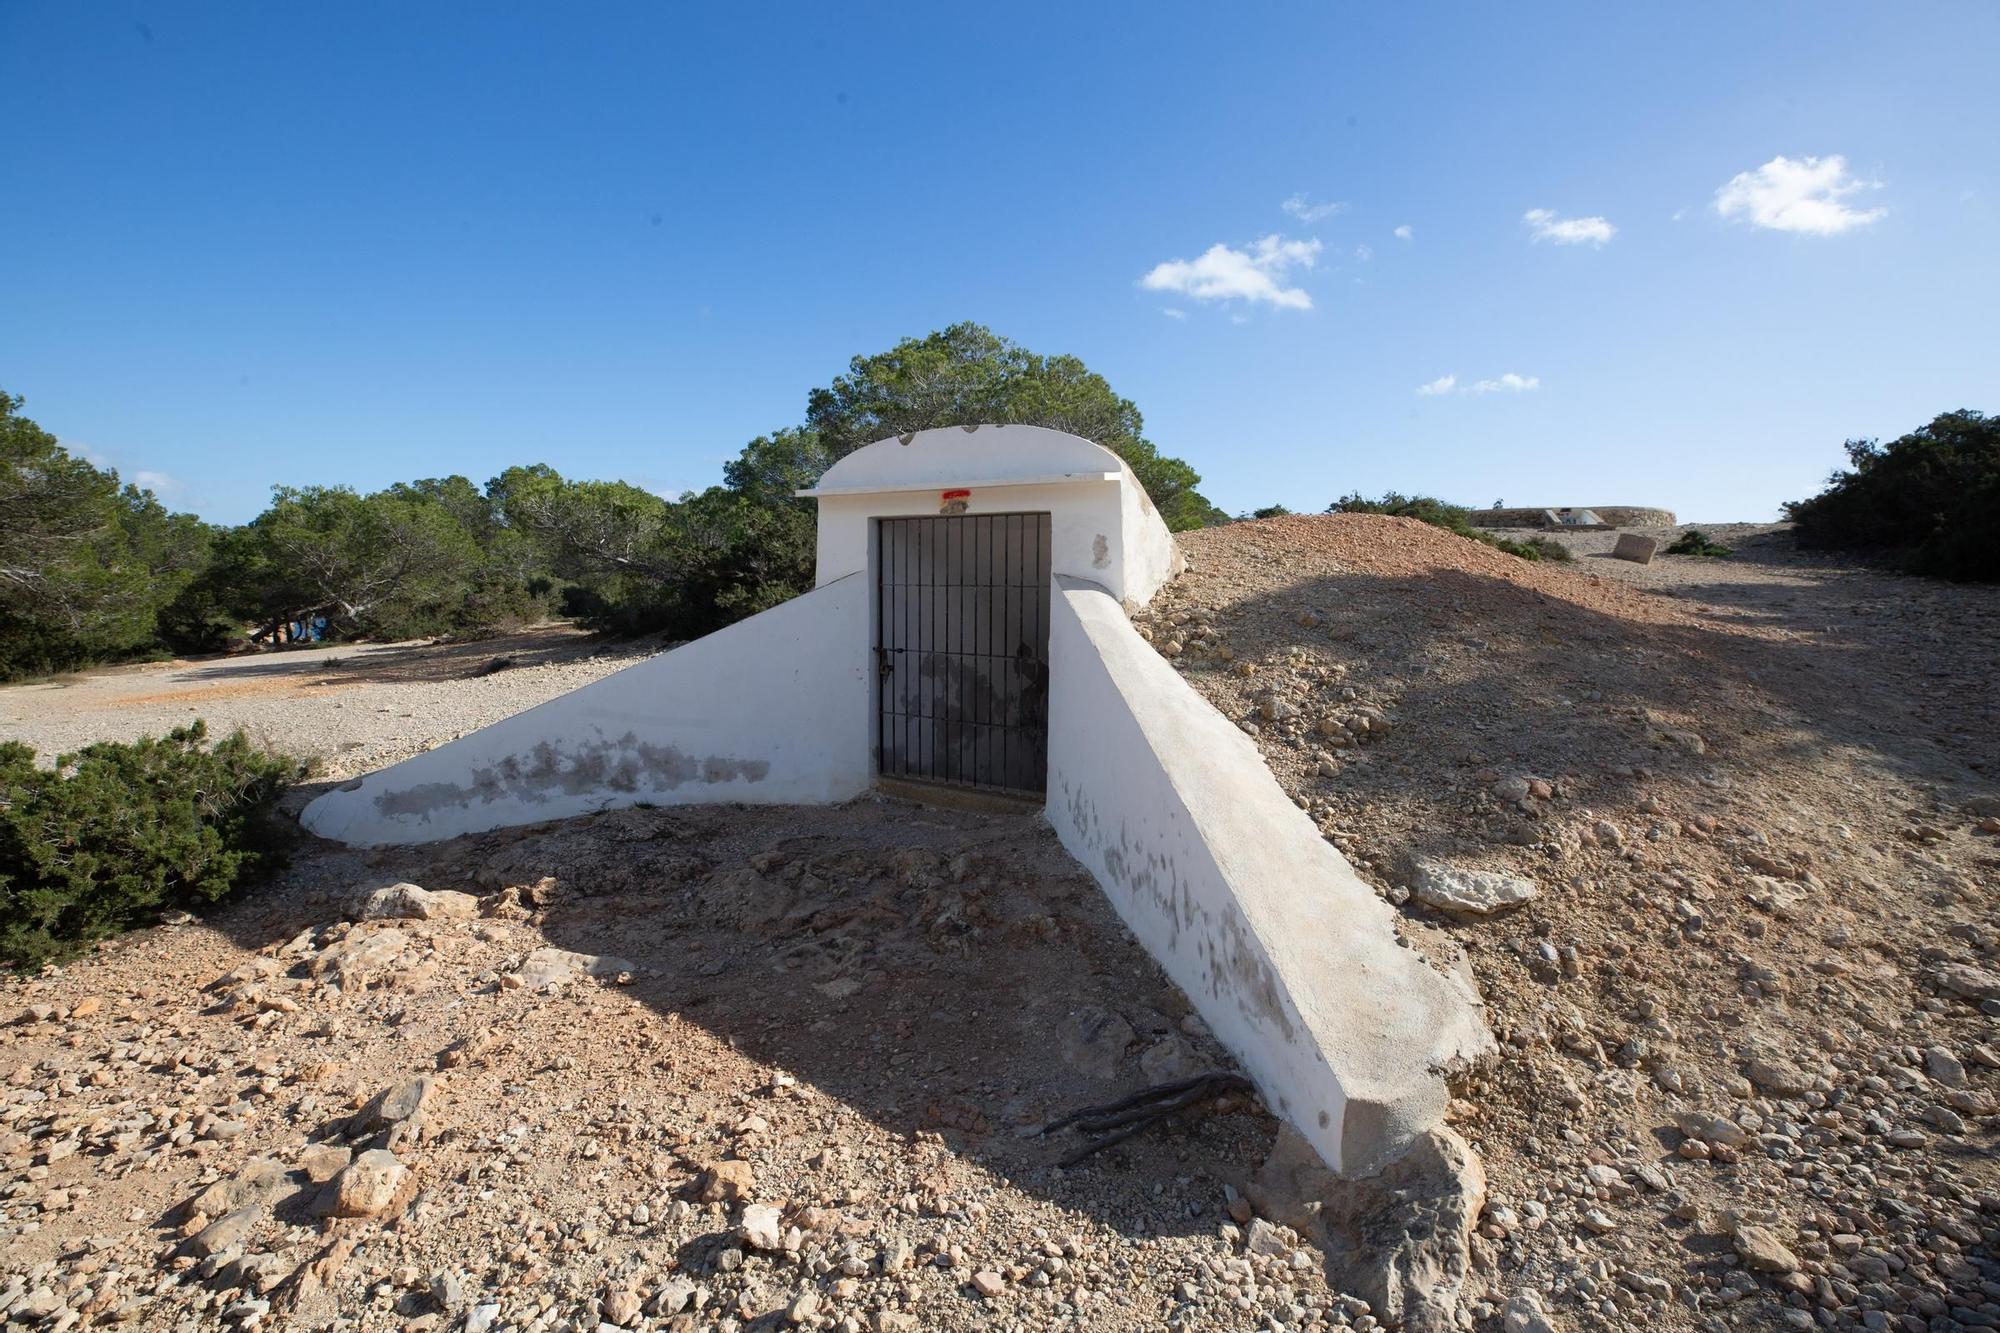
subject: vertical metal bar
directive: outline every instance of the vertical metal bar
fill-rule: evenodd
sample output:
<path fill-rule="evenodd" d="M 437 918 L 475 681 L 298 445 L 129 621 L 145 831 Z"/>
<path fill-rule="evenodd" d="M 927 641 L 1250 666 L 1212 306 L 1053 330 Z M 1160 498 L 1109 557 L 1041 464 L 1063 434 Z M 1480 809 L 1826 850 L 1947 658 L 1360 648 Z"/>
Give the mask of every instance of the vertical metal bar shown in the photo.
<path fill-rule="evenodd" d="M 924 517 L 924 581 L 928 586 L 928 601 L 930 605 L 930 628 L 924 632 L 924 647 L 931 656 L 925 671 L 930 677 L 930 688 L 926 693 L 930 707 L 927 742 L 930 755 L 929 777 L 938 777 L 938 650 L 938 519 Z"/>
<path fill-rule="evenodd" d="M 902 732 L 902 751 L 896 755 L 896 774 L 910 778 L 910 663 L 917 659 L 910 655 L 916 619 L 916 600 L 910 591 L 910 522 L 903 517 L 896 520 L 896 564 L 902 585 L 896 597 L 902 606 L 902 650 L 896 654 L 896 710 L 900 716 L 896 730 Z"/>

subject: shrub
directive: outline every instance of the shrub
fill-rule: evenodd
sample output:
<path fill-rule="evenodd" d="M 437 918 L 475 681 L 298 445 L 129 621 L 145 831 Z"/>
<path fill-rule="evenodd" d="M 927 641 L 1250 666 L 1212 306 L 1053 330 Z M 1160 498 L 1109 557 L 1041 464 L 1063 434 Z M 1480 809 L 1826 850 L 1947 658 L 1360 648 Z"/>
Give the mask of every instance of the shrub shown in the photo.
<path fill-rule="evenodd" d="M 286 785 L 302 774 L 299 764 L 253 747 L 241 731 L 210 747 L 205 724 L 199 721 L 157 739 L 97 744 L 58 759 L 54 769 L 37 768 L 33 749 L 17 742 L 0 743 L 0 959 L 24 970 L 67 955 L 90 942 L 152 921 L 163 908 L 197 906 L 219 900 L 257 871 L 267 858 L 263 816 Z"/>
<path fill-rule="evenodd" d="M 1885 446 L 1873 440 L 1849 441 L 1845 447 L 1852 468 L 1835 472 L 1821 494 L 1783 506 L 1802 547 L 1870 552 L 1892 559 L 1910 571 L 1959 581 L 2000 581 L 2000 421 L 2000 417 L 1968 410 L 1948 413 Z"/>
<path fill-rule="evenodd" d="M 1533 538 L 1526 542 L 1504 538 L 1470 523 L 1470 509 L 1427 496 L 1406 496 L 1396 492 L 1387 492 L 1378 500 L 1367 499 L 1355 492 L 1328 505 L 1327 513 L 1368 513 L 1414 518 L 1466 538 L 1492 546 L 1504 552 L 1529 561 L 1570 559 L 1567 549 L 1545 538 Z"/>
<path fill-rule="evenodd" d="M 1732 548 L 1715 542 L 1699 529 L 1690 529 L 1663 550 L 1667 554 L 1714 558 L 1727 558 L 1733 554 Z"/>

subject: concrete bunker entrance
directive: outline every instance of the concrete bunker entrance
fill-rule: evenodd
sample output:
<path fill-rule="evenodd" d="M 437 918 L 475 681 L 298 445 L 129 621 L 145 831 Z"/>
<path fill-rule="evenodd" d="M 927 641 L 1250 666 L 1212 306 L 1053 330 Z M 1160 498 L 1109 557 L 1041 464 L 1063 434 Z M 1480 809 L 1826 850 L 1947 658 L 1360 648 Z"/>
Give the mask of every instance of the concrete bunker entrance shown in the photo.
<path fill-rule="evenodd" d="M 1052 546 L 1051 516 L 1046 511 L 880 518 L 875 521 L 875 758 L 878 778 L 1037 796 L 1046 791 L 1048 759 L 1049 631 Z"/>

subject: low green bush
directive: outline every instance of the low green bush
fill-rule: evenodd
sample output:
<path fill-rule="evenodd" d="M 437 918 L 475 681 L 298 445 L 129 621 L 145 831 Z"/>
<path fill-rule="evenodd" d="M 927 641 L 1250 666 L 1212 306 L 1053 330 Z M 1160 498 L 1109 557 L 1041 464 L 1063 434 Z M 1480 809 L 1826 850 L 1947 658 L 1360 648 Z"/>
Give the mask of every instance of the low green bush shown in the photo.
<path fill-rule="evenodd" d="M 1700 529 L 1690 529 L 1669 545 L 1664 548 L 1666 554 L 1714 558 L 1726 558 L 1734 554 L 1732 548 L 1713 541 Z"/>
<path fill-rule="evenodd" d="M 1470 521 L 1470 509 L 1427 496 L 1409 496 L 1389 491 L 1379 499 L 1369 499 L 1356 493 L 1345 496 L 1328 506 L 1326 513 L 1368 513 L 1413 518 L 1529 561 L 1570 559 L 1570 552 L 1558 543 L 1538 537 L 1525 542 L 1500 537 L 1488 530 L 1474 526 Z"/>
<path fill-rule="evenodd" d="M 98 744 L 59 758 L 53 770 L 36 766 L 34 749 L 16 742 L 0 743 L 0 961 L 27 970 L 72 954 L 86 944 L 153 921 L 166 908 L 199 906 L 218 901 L 258 871 L 272 854 L 264 816 L 283 789 L 304 771 L 298 763 L 254 747 L 240 731 L 210 747 L 204 722 L 197 721 L 162 738 Z"/>
<path fill-rule="evenodd" d="M 1885 445 L 1872 440 L 1850 440 L 1845 447 L 1851 468 L 1835 472 L 1821 494 L 1783 506 L 1802 548 L 1859 551 L 1893 561 L 1909 571 L 1957 581 L 2000 581 L 2000 436 L 2000 416 L 1967 410 L 1942 414 L 1923 427 Z"/>

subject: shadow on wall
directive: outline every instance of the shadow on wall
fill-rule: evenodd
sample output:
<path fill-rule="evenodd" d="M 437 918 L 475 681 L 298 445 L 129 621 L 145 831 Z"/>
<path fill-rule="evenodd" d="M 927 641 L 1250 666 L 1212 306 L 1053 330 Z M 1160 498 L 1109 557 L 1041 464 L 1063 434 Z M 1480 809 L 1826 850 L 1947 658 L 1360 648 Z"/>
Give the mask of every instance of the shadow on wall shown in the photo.
<path fill-rule="evenodd" d="M 442 682 L 469 679 L 492 673 L 495 662 L 505 662 L 503 669 L 518 669 L 572 660 L 600 653 L 637 656 L 662 650 L 668 645 L 656 639 L 621 639 L 587 634 L 562 626 L 452 644 L 379 645 L 362 643 L 316 645 L 310 650 L 273 650 L 234 659 L 205 659 L 168 677 L 176 683 L 194 684 L 290 677 L 313 677 L 309 684 L 336 687 L 373 684 Z"/>

